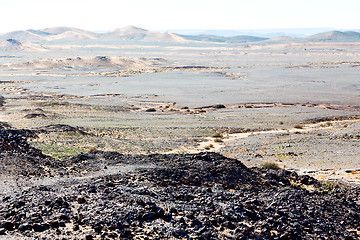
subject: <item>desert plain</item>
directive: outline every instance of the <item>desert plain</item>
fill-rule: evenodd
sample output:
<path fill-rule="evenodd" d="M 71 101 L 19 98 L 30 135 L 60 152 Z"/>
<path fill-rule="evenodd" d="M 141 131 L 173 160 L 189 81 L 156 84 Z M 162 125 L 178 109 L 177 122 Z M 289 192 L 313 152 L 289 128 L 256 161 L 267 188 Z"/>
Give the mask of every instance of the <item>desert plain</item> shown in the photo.
<path fill-rule="evenodd" d="M 133 26 L 100 35 L 70 28 L 58 28 L 17 32 L 2 36 L 0 59 L 1 131 L 1 181 L 0 196 L 2 200 L 0 232 L 5 238 L 32 239 L 105 239 L 121 238 L 150 239 L 179 238 L 190 239 L 321 239 L 358 239 L 358 185 L 360 178 L 360 79 L 360 42 L 347 33 L 335 32 L 299 39 L 286 38 L 270 39 L 245 38 L 231 39 L 189 36 L 151 32 Z M 318 209 L 310 210 L 325 222 L 311 223 L 308 203 Z M 325 206 L 325 202 L 342 212 L 335 214 Z M 266 168 L 270 162 L 281 170 Z M 325 219 L 341 219 L 332 223 Z M 294 203 L 283 203 L 294 198 Z M 293 209 L 297 203 L 303 207 Z M 310 220 L 304 223 L 300 219 Z"/>

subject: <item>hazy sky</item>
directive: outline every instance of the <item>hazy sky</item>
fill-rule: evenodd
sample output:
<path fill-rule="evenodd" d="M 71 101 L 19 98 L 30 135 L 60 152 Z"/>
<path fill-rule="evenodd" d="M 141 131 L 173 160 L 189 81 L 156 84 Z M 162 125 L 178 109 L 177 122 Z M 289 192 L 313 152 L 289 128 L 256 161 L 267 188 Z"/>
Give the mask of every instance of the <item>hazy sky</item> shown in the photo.
<path fill-rule="evenodd" d="M 245 29 L 288 28 L 304 28 L 333 27 L 339 29 L 360 29 L 359 13 L 360 5 L 360 0 L 224 0 L 102 0 L 98 1 L 92 0 L 18 0 L 14 1 L 0 0 L 0 32 L 6 32 L 14 30 L 35 29 L 47 27 L 64 26 L 76 27 L 88 30 L 110 30 L 130 25 L 136 26 L 151 30 L 182 29 Z"/>

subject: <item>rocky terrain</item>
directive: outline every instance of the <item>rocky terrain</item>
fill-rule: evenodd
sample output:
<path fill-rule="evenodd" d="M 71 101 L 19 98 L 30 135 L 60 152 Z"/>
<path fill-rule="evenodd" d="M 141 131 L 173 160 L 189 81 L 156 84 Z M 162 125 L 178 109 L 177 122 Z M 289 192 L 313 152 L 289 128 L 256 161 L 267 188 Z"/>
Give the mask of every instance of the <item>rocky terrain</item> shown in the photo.
<path fill-rule="evenodd" d="M 359 94 L 359 34 L 352 32 L 329 32 L 306 38 L 285 37 L 270 39 L 247 36 L 223 37 L 208 35 L 190 36 L 156 32 L 130 27 L 100 34 L 72 28 L 59 27 L 55 28 L 11 32 L 0 36 L 0 86 L 0 138 L 0 239 L 359 239 L 359 151 L 360 147 Z"/>
<path fill-rule="evenodd" d="M 2 96 L 0 96 L 0 107 L 2 107 L 5 103 L 5 98 Z"/>
<path fill-rule="evenodd" d="M 60 162 L 56 162 L 36 149 L 28 145 L 26 138 L 35 136 L 33 131 L 4 129 L 0 130 L 1 146 L 1 168 L 3 189 L 14 187 L 15 191 L 1 192 L 0 223 L 0 234 L 6 239 L 127 239 L 162 239 L 166 238 L 185 239 L 358 239 L 360 201 L 359 197 L 360 189 L 357 187 L 332 183 L 322 183 L 306 175 L 300 176 L 294 172 L 261 168 L 248 168 L 238 160 L 225 157 L 215 153 L 154 155 L 125 155 L 115 152 L 91 151 Z M 18 178 L 16 188 L 8 178 L 14 176 Z"/>

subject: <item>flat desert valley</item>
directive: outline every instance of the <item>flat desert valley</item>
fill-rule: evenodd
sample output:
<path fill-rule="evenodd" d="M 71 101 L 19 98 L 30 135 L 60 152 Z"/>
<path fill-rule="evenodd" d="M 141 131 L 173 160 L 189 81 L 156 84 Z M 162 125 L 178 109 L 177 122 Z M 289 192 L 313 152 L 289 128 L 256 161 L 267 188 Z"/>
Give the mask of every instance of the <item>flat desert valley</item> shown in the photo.
<path fill-rule="evenodd" d="M 304 38 L 287 37 L 270 39 L 242 36 L 230 38 L 214 36 L 192 36 L 154 32 L 134 27 L 128 27 L 101 34 L 70 28 L 54 28 L 13 32 L 0 35 L 0 169 L 1 173 L 0 192 L 0 235 L 7 239 L 226 239 L 359 239 L 360 202 L 358 198 L 360 177 L 360 37 L 352 32 L 328 32 Z"/>

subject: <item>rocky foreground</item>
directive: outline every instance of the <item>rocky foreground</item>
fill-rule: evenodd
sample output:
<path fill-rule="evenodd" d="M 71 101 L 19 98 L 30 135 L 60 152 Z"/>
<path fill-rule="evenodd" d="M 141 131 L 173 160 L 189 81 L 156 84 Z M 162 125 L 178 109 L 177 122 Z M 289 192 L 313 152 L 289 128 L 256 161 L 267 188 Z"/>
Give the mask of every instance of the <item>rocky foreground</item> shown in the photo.
<path fill-rule="evenodd" d="M 358 239 L 360 227 L 360 203 L 359 198 L 360 188 L 332 183 L 322 183 L 308 176 L 299 176 L 295 172 L 254 168 L 249 169 L 238 160 L 229 158 L 213 153 L 177 155 L 143 155 L 131 156 L 113 152 L 92 151 L 62 162 L 57 162 L 29 145 L 25 138 L 34 136 L 32 131 L 4 129 L 0 130 L 0 169 L 4 187 L 8 178 L 17 178 L 19 191 L 0 194 L 0 234 L 6 239 L 16 238 L 23 239 L 205 239 Z"/>

